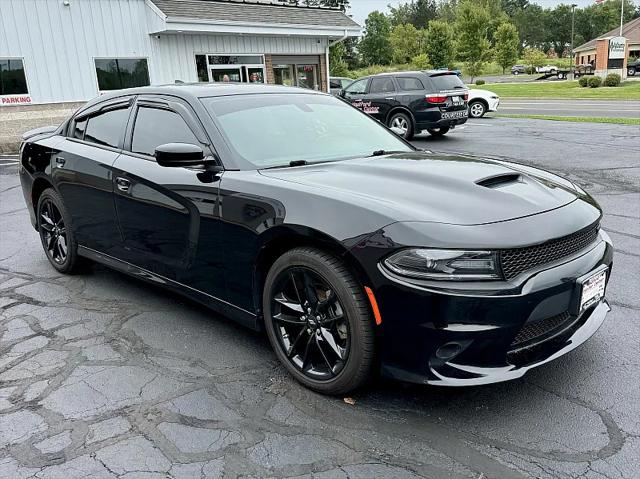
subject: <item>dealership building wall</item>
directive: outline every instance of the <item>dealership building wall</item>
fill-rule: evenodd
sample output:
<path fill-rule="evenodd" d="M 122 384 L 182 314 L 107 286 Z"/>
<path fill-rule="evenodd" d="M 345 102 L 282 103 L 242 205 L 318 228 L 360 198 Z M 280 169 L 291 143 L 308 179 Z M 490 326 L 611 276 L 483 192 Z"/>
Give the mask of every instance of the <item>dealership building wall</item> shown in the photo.
<path fill-rule="evenodd" d="M 202 0 L 0 0 L 0 83 L 4 74 L 4 90 L 0 92 L 0 144 L 17 141 L 17 134 L 31 128 L 57 122 L 82 103 L 117 85 L 108 74 L 99 81 L 100 65 L 133 64 L 139 71 L 129 76 L 150 84 L 208 81 L 255 81 L 286 84 L 328 91 L 328 47 L 331 43 L 359 33 L 360 27 L 340 10 L 285 6 L 277 2 L 266 3 Z M 25 85 L 8 84 L 6 77 L 20 75 L 22 66 Z"/>

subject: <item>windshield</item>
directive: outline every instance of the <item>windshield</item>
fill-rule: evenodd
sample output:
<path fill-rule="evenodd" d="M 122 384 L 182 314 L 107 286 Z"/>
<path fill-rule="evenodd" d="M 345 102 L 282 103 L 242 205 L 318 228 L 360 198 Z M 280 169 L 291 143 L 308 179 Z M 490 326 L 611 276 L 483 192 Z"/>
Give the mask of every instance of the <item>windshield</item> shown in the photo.
<path fill-rule="evenodd" d="M 411 147 L 374 120 L 342 101 L 330 96 L 313 94 L 255 94 L 205 98 L 201 100 L 217 122 L 228 142 L 237 154 L 258 168 L 286 166 L 292 161 L 313 163 L 368 156 L 375 151 L 412 151 Z"/>
<path fill-rule="evenodd" d="M 434 85 L 437 91 L 441 91 L 457 89 L 466 88 L 464 84 L 457 75 L 448 73 L 447 74 L 431 76 L 431 80 Z"/>

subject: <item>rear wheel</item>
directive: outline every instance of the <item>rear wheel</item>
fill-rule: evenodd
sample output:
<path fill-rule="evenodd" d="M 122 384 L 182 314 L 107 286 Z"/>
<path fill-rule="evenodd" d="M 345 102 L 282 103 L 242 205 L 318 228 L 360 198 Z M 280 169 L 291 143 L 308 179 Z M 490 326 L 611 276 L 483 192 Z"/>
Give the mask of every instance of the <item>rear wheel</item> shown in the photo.
<path fill-rule="evenodd" d="M 627 73 L 628 76 L 634 76 L 636 72 L 635 68 L 628 68 Z"/>
<path fill-rule="evenodd" d="M 401 136 L 406 139 L 409 140 L 414 136 L 414 130 L 413 123 L 411 118 L 407 113 L 399 112 L 394 114 L 389 118 L 388 125 L 391 128 L 396 128 L 402 132 Z"/>
<path fill-rule="evenodd" d="M 345 394 L 365 384 L 371 373 L 375 357 L 374 325 L 366 297 L 362 289 L 346 266 L 334 256 L 314 248 L 296 248 L 282 255 L 273 265 L 267 276 L 263 296 L 263 306 L 266 330 L 271 344 L 278 358 L 292 375 L 305 386 L 326 394 Z"/>
<path fill-rule="evenodd" d="M 481 101 L 473 101 L 469 103 L 469 115 L 473 118 L 480 118 L 484 116 L 486 112 L 486 108 L 483 102 Z"/>
<path fill-rule="evenodd" d="M 427 129 L 428 133 L 433 136 L 436 137 L 441 137 L 445 135 L 451 129 L 448 127 L 443 127 L 439 128 L 433 128 Z"/>
<path fill-rule="evenodd" d="M 55 269 L 62 273 L 72 274 L 78 271 L 81 261 L 77 253 L 77 245 L 70 224 L 70 217 L 61 198 L 53 188 L 48 188 L 39 197 L 37 205 L 37 227 L 46 256 L 49 261 Z"/>

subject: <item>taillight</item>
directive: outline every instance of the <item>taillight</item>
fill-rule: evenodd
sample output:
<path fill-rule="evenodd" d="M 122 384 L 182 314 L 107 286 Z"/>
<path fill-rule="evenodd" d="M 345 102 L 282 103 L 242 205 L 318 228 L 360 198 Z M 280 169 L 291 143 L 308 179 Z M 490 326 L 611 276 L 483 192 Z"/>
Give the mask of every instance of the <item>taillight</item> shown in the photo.
<path fill-rule="evenodd" d="M 435 95 L 433 96 L 426 96 L 426 100 L 428 103 L 437 104 L 441 104 L 446 103 L 448 97 L 445 95 Z"/>

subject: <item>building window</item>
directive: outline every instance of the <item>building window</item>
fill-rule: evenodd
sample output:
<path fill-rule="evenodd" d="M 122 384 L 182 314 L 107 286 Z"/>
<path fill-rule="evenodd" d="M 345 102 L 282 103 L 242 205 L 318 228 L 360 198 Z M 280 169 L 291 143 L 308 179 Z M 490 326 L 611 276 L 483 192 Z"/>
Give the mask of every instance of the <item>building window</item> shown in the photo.
<path fill-rule="evenodd" d="M 199 82 L 230 82 L 261 83 L 265 83 L 265 72 L 264 57 L 261 55 L 224 55 L 198 54 L 196 57 L 196 65 Z"/>
<path fill-rule="evenodd" d="M 28 94 L 28 89 L 22 59 L 4 59 L 0 58 L 0 95 L 5 95 Z"/>
<path fill-rule="evenodd" d="M 98 81 L 98 85 L 99 91 L 104 91 L 143 86 L 147 86 L 150 84 L 147 60 L 143 58 L 135 59 L 113 59 L 95 59 L 95 64 Z"/>

